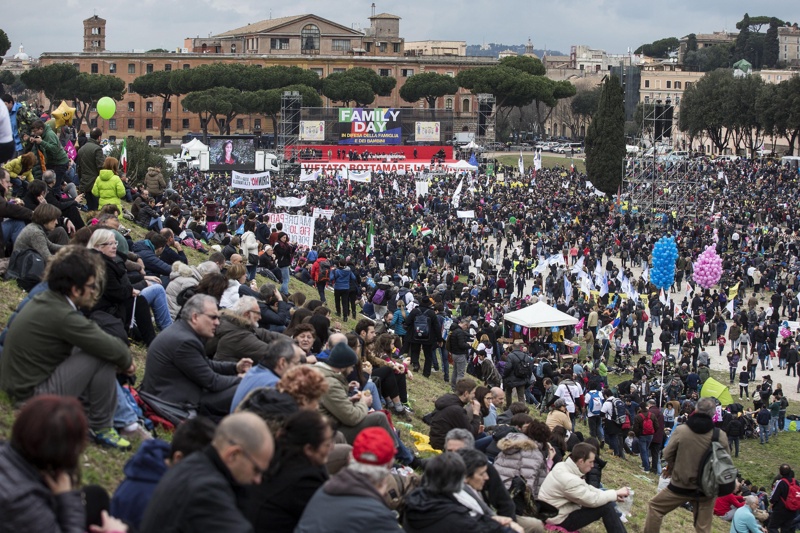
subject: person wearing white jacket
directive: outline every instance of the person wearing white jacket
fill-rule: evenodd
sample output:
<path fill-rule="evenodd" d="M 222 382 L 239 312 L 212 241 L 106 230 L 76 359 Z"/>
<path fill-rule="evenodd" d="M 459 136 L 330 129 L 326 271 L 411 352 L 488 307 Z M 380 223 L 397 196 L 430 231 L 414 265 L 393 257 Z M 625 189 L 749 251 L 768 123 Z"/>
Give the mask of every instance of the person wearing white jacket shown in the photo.
<path fill-rule="evenodd" d="M 626 533 L 626 529 L 617 512 L 615 502 L 624 500 L 629 494 L 629 489 L 625 487 L 616 490 L 610 489 L 602 490 L 587 484 L 583 478 L 593 467 L 597 449 L 588 443 L 580 443 L 574 446 L 572 453 L 566 460 L 555 465 L 545 479 L 538 492 L 538 499 L 558 509 L 558 515 L 546 521 L 551 524 L 557 525 L 568 531 L 577 531 L 601 518 L 608 533 Z"/>
<path fill-rule="evenodd" d="M 256 223 L 256 219 L 247 219 L 244 224 L 244 232 L 241 239 L 241 243 L 242 255 L 246 261 L 247 279 L 249 282 L 255 279 L 258 261 L 259 243 L 255 235 Z M 257 259 L 255 262 L 251 262 L 251 258 Z"/>

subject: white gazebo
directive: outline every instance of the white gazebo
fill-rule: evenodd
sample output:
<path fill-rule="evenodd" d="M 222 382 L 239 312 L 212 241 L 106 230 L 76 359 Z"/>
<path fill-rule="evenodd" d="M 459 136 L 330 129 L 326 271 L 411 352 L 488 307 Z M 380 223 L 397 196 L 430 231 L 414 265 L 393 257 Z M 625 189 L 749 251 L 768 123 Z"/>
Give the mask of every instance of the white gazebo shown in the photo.
<path fill-rule="evenodd" d="M 448 163 L 446 166 L 457 171 L 475 171 L 478 167 L 470 164 L 464 160 L 460 160 L 455 163 Z"/>
<path fill-rule="evenodd" d="M 547 328 L 557 326 L 571 326 L 578 323 L 578 319 L 546 304 L 545 302 L 540 301 L 535 304 L 519 310 L 504 314 L 504 320 L 524 327 L 533 328 Z"/>

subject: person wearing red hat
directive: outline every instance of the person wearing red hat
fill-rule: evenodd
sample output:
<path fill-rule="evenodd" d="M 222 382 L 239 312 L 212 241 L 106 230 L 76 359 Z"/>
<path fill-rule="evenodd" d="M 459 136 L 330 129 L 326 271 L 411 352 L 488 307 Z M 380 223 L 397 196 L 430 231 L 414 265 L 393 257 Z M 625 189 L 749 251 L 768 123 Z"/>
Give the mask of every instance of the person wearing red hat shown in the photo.
<path fill-rule="evenodd" d="M 384 497 L 395 453 L 395 442 L 387 431 L 380 427 L 370 427 L 361 431 L 354 440 L 350 464 L 334 476 L 321 487 L 310 500 L 296 528 L 294 533 L 315 533 L 321 531 L 328 533 L 352 533 L 352 531 L 399 531 L 399 524 L 393 513 L 385 504 Z"/>

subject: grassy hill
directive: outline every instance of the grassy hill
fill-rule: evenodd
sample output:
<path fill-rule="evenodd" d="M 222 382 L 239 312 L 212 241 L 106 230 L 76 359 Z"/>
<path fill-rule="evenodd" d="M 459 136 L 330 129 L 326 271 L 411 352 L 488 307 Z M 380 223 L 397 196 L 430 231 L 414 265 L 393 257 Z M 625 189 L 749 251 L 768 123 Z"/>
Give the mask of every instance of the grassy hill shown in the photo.
<path fill-rule="evenodd" d="M 796 460 L 800 457 L 800 434 L 784 432 L 766 446 L 760 446 L 756 440 L 744 440 L 741 444 L 740 457 L 734 462 L 746 478 L 768 487 L 779 463 Z M 641 473 L 639 457 L 630 457 L 625 461 L 615 458 L 605 448 L 600 455 L 609 462 L 603 473 L 603 482 L 606 487 L 630 486 L 635 492 L 633 514 L 627 526 L 629 532 L 643 531 L 647 500 L 656 492 L 657 477 Z M 81 463 L 83 482 L 100 484 L 110 491 L 114 490 L 123 477 L 122 471 L 126 461 L 133 453 L 106 449 L 90 444 L 84 454 Z M 443 380 L 441 373 L 434 373 L 427 380 L 418 372 L 409 383 L 409 397 L 415 411 L 410 422 L 415 430 L 427 434 L 427 427 L 421 420 L 422 416 L 433 410 L 433 403 L 436 398 L 450 390 Z M 0 282 L 0 326 L 4 327 L 11 312 L 24 297 L 24 293 L 12 282 Z M 665 518 L 663 531 L 678 531 L 692 528 L 692 514 L 679 508 Z M 11 401 L 0 394 L 0 439 L 8 438 L 15 414 Z M 146 362 L 146 351 L 142 346 L 134 345 L 132 349 L 138 369 L 137 374 L 141 380 Z M 309 299 L 319 298 L 316 289 L 292 279 L 290 290 L 304 292 Z M 197 264 L 206 259 L 205 255 L 187 248 L 186 252 L 191 264 Z M 731 526 L 721 520 L 715 519 L 712 531 L 716 533 L 727 533 Z M 589 533 L 601 533 L 604 529 L 601 523 L 583 529 Z M 145 231 L 135 226 L 132 230 L 135 239 L 143 238 Z M 407 444 L 413 443 L 406 429 L 401 429 L 401 435 Z M 609 376 L 612 385 L 627 378 L 623 376 Z M 346 330 L 353 329 L 356 321 L 352 319 L 343 325 Z M 588 427 L 582 422 L 577 429 L 588 436 Z M 328 293 L 328 306 L 334 309 L 333 294 Z M 532 415 L 544 419 L 536 410 Z M 790 411 L 797 412 L 796 406 L 791 406 Z M 717 378 L 721 381 L 726 377 L 720 374 Z M 267 281 L 260 277 L 259 283 Z"/>

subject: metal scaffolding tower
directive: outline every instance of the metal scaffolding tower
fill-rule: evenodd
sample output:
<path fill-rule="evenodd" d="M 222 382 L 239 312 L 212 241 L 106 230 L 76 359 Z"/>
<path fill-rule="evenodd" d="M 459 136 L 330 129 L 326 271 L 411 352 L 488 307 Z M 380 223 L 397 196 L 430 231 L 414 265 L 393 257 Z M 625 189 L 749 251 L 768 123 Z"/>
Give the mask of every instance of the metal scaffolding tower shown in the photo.
<path fill-rule="evenodd" d="M 496 115 L 494 112 L 494 106 L 496 102 L 495 96 L 491 94 L 481 93 L 477 95 L 478 107 L 475 142 L 481 144 L 495 141 L 496 129 Z"/>
<path fill-rule="evenodd" d="M 291 148 L 296 145 L 299 139 L 299 133 L 302 103 L 302 95 L 296 91 L 286 91 L 282 93 L 281 102 L 281 110 L 279 128 L 278 134 L 276 140 L 276 150 L 279 160 L 287 159 L 287 162 L 280 165 L 280 176 L 283 177 L 286 170 L 296 157 Z M 287 149 L 290 149 L 291 153 L 287 153 Z"/>
<path fill-rule="evenodd" d="M 694 164 L 686 159 L 671 158 L 665 149 L 671 146 L 674 108 L 668 97 L 663 104 L 659 99 L 653 104 L 645 104 L 642 127 L 642 137 L 651 139 L 651 149 L 632 158 L 626 158 L 623 164 L 622 200 L 628 202 L 630 211 L 649 216 L 675 213 L 677 217 L 686 216 L 694 217 L 696 213 L 696 201 L 699 184 L 693 171 Z"/>

